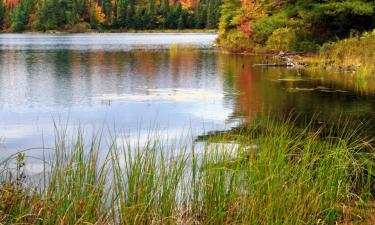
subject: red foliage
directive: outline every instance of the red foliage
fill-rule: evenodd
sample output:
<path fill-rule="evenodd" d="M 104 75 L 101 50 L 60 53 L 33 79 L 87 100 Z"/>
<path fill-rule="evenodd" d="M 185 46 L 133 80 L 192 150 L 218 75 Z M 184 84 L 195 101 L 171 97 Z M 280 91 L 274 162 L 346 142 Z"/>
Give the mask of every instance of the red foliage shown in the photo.
<path fill-rule="evenodd" d="M 249 2 L 249 0 L 241 0 L 242 2 L 242 7 L 245 8 L 245 13 L 243 17 L 240 21 L 240 28 L 243 33 L 249 38 L 253 35 L 255 31 L 251 28 L 251 24 L 255 23 L 257 20 L 265 15 L 260 9 L 261 9 L 260 4 L 257 3 L 257 1 L 253 1 Z"/>
<path fill-rule="evenodd" d="M 3 0 L 5 5 L 8 6 L 14 6 L 18 4 L 20 0 Z"/>

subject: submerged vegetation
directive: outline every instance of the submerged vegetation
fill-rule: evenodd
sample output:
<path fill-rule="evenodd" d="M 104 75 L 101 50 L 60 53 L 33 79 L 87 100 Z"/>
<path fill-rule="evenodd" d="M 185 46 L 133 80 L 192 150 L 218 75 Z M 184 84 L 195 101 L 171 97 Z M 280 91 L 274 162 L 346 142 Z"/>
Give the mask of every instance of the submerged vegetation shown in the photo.
<path fill-rule="evenodd" d="M 317 129 L 310 124 L 303 129 L 293 128 L 292 122 L 280 123 L 271 119 L 258 119 L 250 127 L 233 132 L 211 136 L 204 142 L 197 141 L 192 144 L 169 145 L 155 137 L 151 137 L 143 143 L 114 140 L 106 147 L 102 145 L 100 136 L 94 136 L 88 141 L 80 131 L 73 142 L 69 142 L 65 132 L 58 133 L 54 150 L 50 160 L 42 159 L 44 168 L 41 174 L 29 176 L 26 168 L 28 161 L 24 154 L 20 154 L 1 163 L 0 192 L 0 224 L 82 224 L 86 223 L 105 224 L 307 224 L 366 223 L 371 220 L 371 205 L 374 200 L 374 180 L 375 152 L 370 140 L 356 135 L 357 128 L 343 126 L 339 131 L 323 125 Z M 322 135 L 323 126 L 325 131 L 330 131 L 326 135 Z"/>

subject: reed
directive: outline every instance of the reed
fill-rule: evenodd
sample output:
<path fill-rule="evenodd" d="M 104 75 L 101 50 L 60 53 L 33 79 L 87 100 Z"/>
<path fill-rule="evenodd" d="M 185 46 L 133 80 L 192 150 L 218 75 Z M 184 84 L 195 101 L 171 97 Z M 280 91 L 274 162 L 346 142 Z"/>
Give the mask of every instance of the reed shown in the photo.
<path fill-rule="evenodd" d="M 356 128 L 343 126 L 340 130 L 333 130 L 322 137 L 323 126 L 325 131 L 331 128 L 324 125 L 317 129 L 310 124 L 304 128 L 295 128 L 291 122 L 281 123 L 271 119 L 258 119 L 250 127 L 211 136 L 204 142 L 196 141 L 189 145 L 178 146 L 167 144 L 155 136 L 142 143 L 122 142 L 115 138 L 105 147 L 101 145 L 102 140 L 101 135 L 94 135 L 88 140 L 80 130 L 71 140 L 64 131 L 57 136 L 55 150 L 45 167 L 39 183 L 27 176 L 24 164 L 27 160 L 22 153 L 2 163 L 0 183 L 0 223 L 7 224 L 184 224 L 333 224 L 346 222 L 361 223 L 369 222 L 374 189 L 374 172 L 375 152 L 369 139 L 356 137 Z"/>
<path fill-rule="evenodd" d="M 357 71 L 361 76 L 368 75 L 374 75 L 375 71 L 374 61 L 375 59 L 375 31 L 371 32 L 367 32 L 361 35 L 355 36 L 345 39 L 323 45 L 320 51 L 320 56 L 324 66 L 329 68 L 331 67 L 345 71 Z"/>

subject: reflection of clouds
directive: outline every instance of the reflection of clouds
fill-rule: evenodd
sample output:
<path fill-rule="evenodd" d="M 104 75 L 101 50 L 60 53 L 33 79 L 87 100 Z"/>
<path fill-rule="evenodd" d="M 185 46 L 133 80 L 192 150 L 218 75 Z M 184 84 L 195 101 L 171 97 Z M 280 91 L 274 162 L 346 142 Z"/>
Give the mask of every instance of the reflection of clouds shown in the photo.
<path fill-rule="evenodd" d="M 223 99 L 224 93 L 219 91 L 214 91 L 202 89 L 184 88 L 166 88 L 162 89 L 146 89 L 147 94 L 129 94 L 115 95 L 105 94 L 93 98 L 104 102 L 120 100 L 127 101 L 152 101 L 156 100 L 161 101 L 172 101 L 181 102 L 202 101 L 206 101 L 211 102 L 220 101 Z"/>
<path fill-rule="evenodd" d="M 28 136 L 34 132 L 35 132 L 35 127 L 31 125 L 7 125 L 0 128 L 0 137 L 2 137 L 3 141 L 7 139 L 20 138 Z"/>
<path fill-rule="evenodd" d="M 216 35 L 209 34 L 161 35 L 129 34 L 89 35 L 34 35 L 10 35 L 0 36 L 0 125 L 10 129 L 3 129 L 0 136 L 4 138 L 5 147 L 11 151 L 30 147 L 41 146 L 43 135 L 45 141 L 54 139 L 53 118 L 61 114 L 62 120 L 85 125 L 93 125 L 97 127 L 114 125 L 121 131 L 129 129 L 131 138 L 137 133 L 142 133 L 142 140 L 153 123 L 160 123 L 160 130 L 167 130 L 170 139 L 176 134 L 184 133 L 186 128 L 192 129 L 191 134 L 198 135 L 211 130 L 224 129 L 233 106 L 224 99 L 234 98 L 231 90 L 226 91 L 218 64 L 215 51 L 208 49 Z M 138 129 L 137 124 L 141 120 L 147 125 Z M 16 36 L 21 38 L 7 42 L 7 40 Z M 163 133 L 160 138 L 167 138 Z M 48 143 L 49 147 L 54 143 Z"/>
<path fill-rule="evenodd" d="M 217 76 L 220 72 L 216 64 L 213 63 L 215 52 L 202 52 L 185 48 L 173 47 L 172 51 L 136 51 L 132 52 L 110 51 L 72 51 L 68 50 L 58 51 L 40 51 L 28 50 L 27 52 L 10 50 L 4 50 L 0 56 L 0 107 L 1 111 L 48 111 L 59 107 L 63 110 L 72 107 L 92 105 L 98 102 L 92 102 L 93 97 L 104 95 L 111 96 L 132 94 L 142 92 L 148 88 L 188 88 L 205 89 L 221 91 L 222 80 L 220 76 Z"/>
<path fill-rule="evenodd" d="M 233 112 L 233 110 L 231 109 L 224 109 L 220 107 L 216 107 L 213 105 L 211 109 L 202 108 L 198 108 L 192 111 L 191 110 L 191 114 L 203 120 L 208 121 L 224 121 L 228 119 Z"/>

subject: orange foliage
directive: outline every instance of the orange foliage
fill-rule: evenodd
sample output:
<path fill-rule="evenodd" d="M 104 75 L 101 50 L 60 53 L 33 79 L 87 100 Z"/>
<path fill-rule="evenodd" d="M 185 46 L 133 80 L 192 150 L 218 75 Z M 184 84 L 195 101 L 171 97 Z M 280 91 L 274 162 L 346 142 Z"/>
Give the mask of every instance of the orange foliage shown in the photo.
<path fill-rule="evenodd" d="M 8 6 L 14 6 L 18 4 L 20 0 L 3 0 L 5 5 Z"/>
<path fill-rule="evenodd" d="M 105 15 L 102 10 L 100 6 L 99 7 L 98 3 L 95 3 L 93 7 L 93 15 L 98 23 L 104 23 L 105 19 Z"/>
<path fill-rule="evenodd" d="M 190 9 L 196 7 L 198 5 L 199 1 L 200 0 L 170 0 L 170 4 L 178 3 L 179 2 L 182 6 L 182 7 L 186 9 Z"/>
<path fill-rule="evenodd" d="M 197 6 L 199 2 L 198 0 L 180 0 L 181 5 L 187 8 L 193 8 Z"/>

